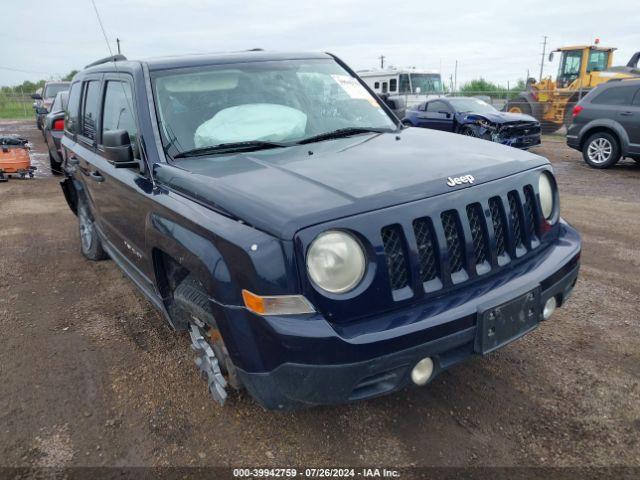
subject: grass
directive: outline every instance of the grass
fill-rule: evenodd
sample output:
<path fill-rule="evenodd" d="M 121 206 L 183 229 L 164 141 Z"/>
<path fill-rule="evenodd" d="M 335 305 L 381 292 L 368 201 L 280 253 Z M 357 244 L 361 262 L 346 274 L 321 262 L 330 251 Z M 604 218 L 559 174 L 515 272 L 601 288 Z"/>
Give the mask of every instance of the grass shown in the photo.
<path fill-rule="evenodd" d="M 25 109 L 22 104 L 14 103 L 4 105 L 0 104 L 0 119 L 23 119 L 32 118 L 34 114 L 33 110 L 30 105 Z"/>
<path fill-rule="evenodd" d="M 32 100 L 27 97 L 7 97 L 3 95 L 0 95 L 0 119 L 26 119 L 34 117 L 34 112 L 32 106 Z"/>

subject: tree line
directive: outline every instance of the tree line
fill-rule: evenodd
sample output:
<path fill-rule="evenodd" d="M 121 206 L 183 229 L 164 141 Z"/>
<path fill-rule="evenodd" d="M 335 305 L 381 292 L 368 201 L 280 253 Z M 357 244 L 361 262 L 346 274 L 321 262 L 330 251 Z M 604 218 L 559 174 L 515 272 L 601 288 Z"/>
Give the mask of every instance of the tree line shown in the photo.
<path fill-rule="evenodd" d="M 8 94 L 30 94 L 34 93 L 37 89 L 42 88 L 47 80 L 43 79 L 35 82 L 25 81 L 21 85 L 11 86 L 6 86 L 0 87 L 0 92 Z M 73 77 L 79 70 L 73 70 L 60 79 L 63 81 L 70 81 Z"/>

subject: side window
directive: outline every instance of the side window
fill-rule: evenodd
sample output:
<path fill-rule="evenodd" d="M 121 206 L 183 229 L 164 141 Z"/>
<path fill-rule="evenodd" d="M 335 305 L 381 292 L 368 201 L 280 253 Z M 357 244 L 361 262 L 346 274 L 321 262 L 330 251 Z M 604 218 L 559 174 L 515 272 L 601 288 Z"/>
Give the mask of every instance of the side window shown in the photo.
<path fill-rule="evenodd" d="M 608 60 L 609 52 L 604 51 L 592 50 L 589 54 L 589 58 L 587 66 L 587 73 L 595 71 L 602 71 L 606 69 Z"/>
<path fill-rule="evenodd" d="M 411 91 L 408 74 L 400 74 L 399 77 L 399 93 L 402 94 L 411 93 Z"/>
<path fill-rule="evenodd" d="M 108 81 L 106 85 L 103 113 L 102 126 L 103 133 L 104 131 L 124 129 L 129 133 L 135 156 L 137 157 L 137 147 L 136 149 L 137 130 L 134 115 L 132 111 L 133 105 L 133 98 L 131 88 L 127 82 L 117 81 Z"/>
<path fill-rule="evenodd" d="M 387 82 L 382 82 L 382 93 L 387 93 L 388 87 L 388 86 Z"/>
<path fill-rule="evenodd" d="M 374 85 L 374 89 L 376 89 L 376 90 L 380 88 L 380 82 L 375 82 Z"/>
<path fill-rule="evenodd" d="M 65 127 L 68 132 L 72 134 L 78 133 L 77 126 L 78 128 L 78 116 L 80 103 L 81 83 L 77 82 L 72 84 L 70 89 L 68 102 L 65 113 Z"/>
<path fill-rule="evenodd" d="M 627 86 L 622 87 L 615 87 L 607 89 L 595 97 L 592 101 L 593 104 L 618 105 L 631 105 L 632 99 L 638 87 Z"/>
<path fill-rule="evenodd" d="M 96 141 L 97 123 L 99 109 L 100 81 L 90 81 L 85 83 L 82 113 L 81 118 L 82 120 L 80 130 L 81 135 L 93 141 Z"/>
<path fill-rule="evenodd" d="M 391 92 L 395 92 L 397 88 L 397 79 L 393 78 L 395 79 L 390 79 L 389 86 L 389 91 Z"/>
<path fill-rule="evenodd" d="M 444 102 L 435 100 L 429 103 L 428 104 L 428 110 L 429 112 L 438 113 L 442 111 L 443 112 L 451 112 L 451 109 Z"/>

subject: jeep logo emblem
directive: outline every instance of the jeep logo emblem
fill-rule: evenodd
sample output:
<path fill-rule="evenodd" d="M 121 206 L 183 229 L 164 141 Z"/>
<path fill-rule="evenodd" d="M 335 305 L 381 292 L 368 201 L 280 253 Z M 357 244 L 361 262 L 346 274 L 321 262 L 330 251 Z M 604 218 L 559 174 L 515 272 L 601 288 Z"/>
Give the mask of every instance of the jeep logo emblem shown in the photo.
<path fill-rule="evenodd" d="M 456 177 L 448 177 L 446 182 L 448 186 L 453 187 L 457 185 L 466 184 L 466 183 L 473 184 L 475 179 L 472 175 L 462 175 L 464 176 Z"/>

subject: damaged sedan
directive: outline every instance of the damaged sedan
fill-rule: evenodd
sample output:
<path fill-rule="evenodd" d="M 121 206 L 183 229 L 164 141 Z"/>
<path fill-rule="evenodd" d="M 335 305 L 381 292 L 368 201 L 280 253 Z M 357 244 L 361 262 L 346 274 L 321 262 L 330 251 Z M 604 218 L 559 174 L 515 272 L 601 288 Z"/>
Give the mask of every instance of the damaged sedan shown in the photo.
<path fill-rule="evenodd" d="M 539 122 L 533 117 L 528 115 L 505 112 L 501 112 L 481 99 L 469 97 L 444 97 L 424 102 L 408 109 L 402 122 L 407 126 L 414 126 L 451 132 L 483 139 L 518 148 L 526 149 L 539 144 L 541 131 Z"/>

